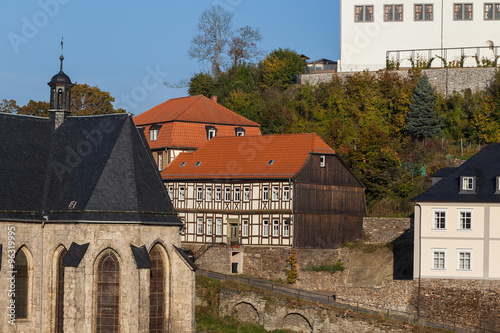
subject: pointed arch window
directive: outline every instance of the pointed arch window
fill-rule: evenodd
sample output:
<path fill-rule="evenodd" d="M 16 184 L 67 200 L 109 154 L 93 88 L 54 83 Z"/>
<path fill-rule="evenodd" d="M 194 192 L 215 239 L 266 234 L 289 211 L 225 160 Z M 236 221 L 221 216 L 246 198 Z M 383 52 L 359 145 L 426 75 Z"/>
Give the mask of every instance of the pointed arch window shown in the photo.
<path fill-rule="evenodd" d="M 23 249 L 20 249 L 17 253 L 15 259 L 15 267 L 14 271 L 17 272 L 15 276 L 15 311 L 16 319 L 26 319 L 28 316 L 28 286 L 29 278 L 28 261 Z"/>
<path fill-rule="evenodd" d="M 155 245 L 150 252 L 150 258 L 152 263 L 152 267 L 150 270 L 150 304 L 149 333 L 162 333 L 166 332 L 165 303 L 165 292 L 166 288 L 165 283 L 166 280 L 165 263 L 162 252 L 158 245 Z"/>
<path fill-rule="evenodd" d="M 120 330 L 119 310 L 120 296 L 120 265 L 117 257 L 112 250 L 106 250 L 101 256 L 97 265 L 97 276 L 96 295 L 97 299 L 96 312 L 96 332 L 119 332 Z"/>
<path fill-rule="evenodd" d="M 56 287 L 56 298 L 55 321 L 55 332 L 60 333 L 64 332 L 63 320 L 64 318 L 64 266 L 62 265 L 63 259 L 67 252 L 67 250 L 63 247 L 59 253 L 57 259 Z"/>

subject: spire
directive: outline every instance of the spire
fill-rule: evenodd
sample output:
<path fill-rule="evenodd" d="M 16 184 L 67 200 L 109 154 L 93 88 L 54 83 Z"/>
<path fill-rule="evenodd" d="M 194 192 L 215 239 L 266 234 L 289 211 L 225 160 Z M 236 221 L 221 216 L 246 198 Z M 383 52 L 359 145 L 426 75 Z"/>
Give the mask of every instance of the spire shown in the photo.
<path fill-rule="evenodd" d="M 62 36 L 61 43 L 61 54 L 60 58 L 59 58 L 61 62 L 60 66 L 60 70 L 62 73 L 63 69 L 63 62 L 64 58 L 63 53 L 63 38 Z"/>
<path fill-rule="evenodd" d="M 50 101 L 49 114 L 53 128 L 55 129 L 63 123 L 66 117 L 70 114 L 70 110 L 71 88 L 73 84 L 68 76 L 63 71 L 63 62 L 64 58 L 63 53 L 63 38 L 61 41 L 60 71 L 58 74 L 54 75 L 48 84 L 50 87 Z"/>

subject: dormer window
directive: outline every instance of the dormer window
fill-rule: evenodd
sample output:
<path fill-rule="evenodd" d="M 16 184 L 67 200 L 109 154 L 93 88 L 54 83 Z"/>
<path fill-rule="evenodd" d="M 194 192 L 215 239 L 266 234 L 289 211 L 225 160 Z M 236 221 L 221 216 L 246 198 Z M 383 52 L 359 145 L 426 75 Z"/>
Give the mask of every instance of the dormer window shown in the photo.
<path fill-rule="evenodd" d="M 159 131 L 161 127 L 161 126 L 154 124 L 152 126 L 151 124 L 149 131 L 150 137 L 150 141 L 156 141 L 158 137 Z"/>
<path fill-rule="evenodd" d="M 245 129 L 241 127 L 237 127 L 236 126 L 235 131 L 236 136 L 245 136 Z"/>
<path fill-rule="evenodd" d="M 216 136 L 217 130 L 215 126 L 206 126 L 207 140 L 209 140 Z"/>
<path fill-rule="evenodd" d="M 500 194 L 500 176 L 496 176 L 496 187 L 495 194 Z"/>
<path fill-rule="evenodd" d="M 470 193 L 475 191 L 476 189 L 476 177 L 472 176 L 461 176 L 460 179 L 461 188 L 460 186 L 460 192 L 465 193 Z"/>

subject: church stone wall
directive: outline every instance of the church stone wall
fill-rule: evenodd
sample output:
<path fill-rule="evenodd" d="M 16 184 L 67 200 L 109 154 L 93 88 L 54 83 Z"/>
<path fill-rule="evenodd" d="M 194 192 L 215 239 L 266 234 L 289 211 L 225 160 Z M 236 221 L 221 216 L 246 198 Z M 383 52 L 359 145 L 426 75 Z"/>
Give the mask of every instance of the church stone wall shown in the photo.
<path fill-rule="evenodd" d="M 149 269 L 138 269 L 131 251 L 130 244 L 137 246 L 145 245 L 148 251 L 159 242 L 165 250 L 167 259 L 166 266 L 170 276 L 167 282 L 169 286 L 166 293 L 168 300 L 169 332 L 195 332 L 194 313 L 194 271 L 174 249 L 173 245 L 180 246 L 180 240 L 177 227 L 148 226 L 136 224 L 46 224 L 43 230 L 43 266 L 42 297 L 40 297 L 40 281 L 42 238 L 42 230 L 41 223 L 0 223 L 0 243 L 3 247 L 0 275 L 0 332 L 39 332 L 39 319 L 42 318 L 42 332 L 53 332 L 55 308 L 56 251 L 62 245 L 68 250 L 72 242 L 80 244 L 90 243 L 87 251 L 78 267 L 65 267 L 64 324 L 64 332 L 92 332 L 94 315 L 95 293 L 95 268 L 96 258 L 106 249 L 114 250 L 120 262 L 120 316 L 121 332 L 141 332 L 148 331 L 149 319 Z M 28 319 L 15 321 L 15 325 L 8 324 L 9 284 L 7 278 L 9 274 L 8 257 L 9 244 L 7 228 L 15 227 L 15 239 L 10 243 L 16 251 L 23 246 L 27 249 L 30 270 Z"/>

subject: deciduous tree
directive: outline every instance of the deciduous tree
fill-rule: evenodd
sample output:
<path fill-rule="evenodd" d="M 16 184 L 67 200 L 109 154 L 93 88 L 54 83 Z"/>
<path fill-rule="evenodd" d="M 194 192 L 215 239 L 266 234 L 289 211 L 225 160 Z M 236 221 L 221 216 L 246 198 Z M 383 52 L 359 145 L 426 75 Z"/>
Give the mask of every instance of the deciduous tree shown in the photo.
<path fill-rule="evenodd" d="M 262 38 L 262 37 L 259 31 L 254 29 L 249 26 L 246 26 L 237 30 L 232 37 L 229 43 L 229 51 L 228 53 L 231 59 L 234 68 L 238 65 L 243 61 L 250 61 L 262 55 L 262 50 L 258 48 L 257 44 Z"/>
<path fill-rule="evenodd" d="M 4 100 L 1 102 L 0 103 L 0 112 L 9 113 L 16 113 L 19 108 L 16 101 L 11 99 L 11 100 L 2 99 Z"/>
<path fill-rule="evenodd" d="M 298 53 L 287 48 L 283 49 L 279 48 L 278 50 L 274 50 L 260 62 L 263 78 L 263 86 L 268 87 L 277 86 L 275 87 L 285 88 L 295 82 L 295 76 L 298 74 L 303 73 L 306 65 Z"/>

